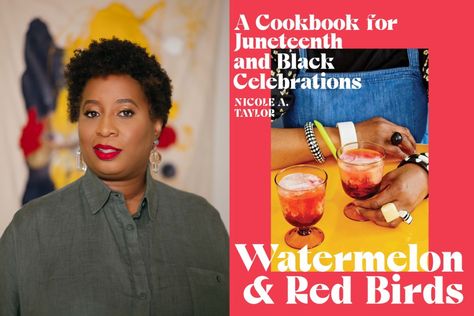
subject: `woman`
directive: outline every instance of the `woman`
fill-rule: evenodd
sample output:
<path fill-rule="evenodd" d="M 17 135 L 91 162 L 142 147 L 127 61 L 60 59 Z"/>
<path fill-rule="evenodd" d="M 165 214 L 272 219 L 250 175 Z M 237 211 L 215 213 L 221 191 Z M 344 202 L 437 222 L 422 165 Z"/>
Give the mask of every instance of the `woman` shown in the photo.
<path fill-rule="evenodd" d="M 78 123 L 81 156 L 87 168 L 85 175 L 77 181 L 62 189 L 30 202 L 18 212 L 0 240 L 0 315 L 222 315 L 228 314 L 228 235 L 216 210 L 201 197 L 174 189 L 152 179 L 148 165 L 149 158 L 153 170 L 158 162 L 156 145 L 171 108 L 171 85 L 168 76 L 153 56 L 132 42 L 114 39 L 92 43 L 87 50 L 76 52 L 66 69 L 70 120 Z"/>
<path fill-rule="evenodd" d="M 314 140 L 310 146 L 308 134 L 312 134 L 312 121 L 316 119 L 325 126 L 329 136 L 337 148 L 350 141 L 369 141 L 383 146 L 390 157 L 401 159 L 408 158 L 398 169 L 387 174 L 383 179 L 380 193 L 368 200 L 355 202 L 361 214 L 380 225 L 393 227 L 401 223 L 401 218 L 387 224 L 380 210 L 381 206 L 393 201 L 399 209 L 411 211 L 428 195 L 428 157 L 423 157 L 423 163 L 415 156 L 416 142 L 420 142 L 425 134 L 427 123 L 427 110 L 428 57 L 427 50 L 378 50 L 362 49 L 326 50 L 307 49 L 290 50 L 274 50 L 272 54 L 272 77 L 296 78 L 300 80 L 313 78 L 318 73 L 325 72 L 324 79 L 360 78 L 363 86 L 359 89 L 303 89 L 298 85 L 295 90 L 277 88 L 272 91 L 272 97 L 284 100 L 274 107 L 275 119 L 281 115 L 285 128 L 272 128 L 271 135 L 272 159 L 272 168 L 275 169 L 312 160 L 324 161 L 324 157 L 331 155 L 330 150 L 321 136 L 314 127 Z M 293 69 L 278 69 L 278 54 L 293 55 L 305 59 L 329 57 L 334 69 L 301 69 L 298 73 Z M 302 127 L 309 123 L 309 132 Z"/>

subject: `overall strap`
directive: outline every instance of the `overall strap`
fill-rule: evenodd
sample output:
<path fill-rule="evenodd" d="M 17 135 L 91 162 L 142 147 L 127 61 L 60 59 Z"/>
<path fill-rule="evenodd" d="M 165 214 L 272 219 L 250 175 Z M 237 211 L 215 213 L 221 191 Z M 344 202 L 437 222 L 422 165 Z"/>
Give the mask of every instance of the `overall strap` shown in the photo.
<path fill-rule="evenodd" d="M 407 49 L 408 58 L 409 62 L 409 67 L 412 68 L 416 69 L 418 70 L 420 68 L 419 63 L 419 54 L 418 49 Z"/>

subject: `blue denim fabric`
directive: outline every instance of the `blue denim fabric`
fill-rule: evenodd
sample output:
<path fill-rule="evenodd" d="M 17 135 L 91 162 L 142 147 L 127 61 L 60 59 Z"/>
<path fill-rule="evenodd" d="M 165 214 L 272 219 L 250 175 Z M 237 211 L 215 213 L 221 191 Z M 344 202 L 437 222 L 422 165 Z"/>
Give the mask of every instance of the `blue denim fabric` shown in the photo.
<path fill-rule="evenodd" d="M 426 130 L 422 140 L 421 143 L 424 144 L 428 144 L 429 142 L 429 122 L 427 122 Z"/>
<path fill-rule="evenodd" d="M 409 66 L 396 68 L 362 72 L 340 73 L 326 73 L 325 78 L 361 78 L 362 85 L 361 89 L 301 89 L 299 85 L 294 91 L 295 99 L 295 104 L 283 117 L 284 127 L 303 127 L 306 122 L 316 119 L 326 126 L 334 127 L 338 122 L 351 121 L 355 123 L 369 119 L 373 117 L 380 116 L 396 124 L 409 128 L 417 142 L 421 142 L 425 133 L 427 125 L 427 93 L 422 81 L 417 49 L 408 49 Z M 320 73 L 308 73 L 303 68 L 297 76 L 311 78 Z M 300 48 L 300 56 L 306 57 L 306 50 Z"/>

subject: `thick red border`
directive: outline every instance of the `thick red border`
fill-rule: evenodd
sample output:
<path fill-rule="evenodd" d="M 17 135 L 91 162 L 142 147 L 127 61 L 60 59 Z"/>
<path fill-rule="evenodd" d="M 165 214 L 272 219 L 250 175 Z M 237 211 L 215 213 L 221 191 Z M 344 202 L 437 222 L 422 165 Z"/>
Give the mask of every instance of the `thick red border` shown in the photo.
<path fill-rule="evenodd" d="M 471 79 L 473 64 L 470 57 L 472 51 L 471 10 L 459 1 L 365 1 L 255 1 L 231 0 L 230 11 L 230 130 L 231 206 L 230 210 L 231 240 L 231 315 L 253 315 L 257 313 L 264 315 L 282 315 L 297 311 L 303 311 L 315 313 L 328 312 L 374 315 L 381 313 L 385 315 L 413 314 L 421 312 L 437 315 L 448 312 L 454 315 L 469 315 L 473 309 L 473 249 L 471 239 L 473 212 L 470 201 L 472 172 L 470 166 L 472 115 Z M 232 80 L 236 72 L 232 67 L 235 56 L 261 56 L 262 51 L 250 51 L 234 53 L 234 27 L 239 14 L 245 14 L 251 23 L 255 16 L 262 13 L 281 18 L 310 14 L 332 18 L 350 14 L 364 19 L 370 12 L 386 18 L 398 18 L 399 25 L 394 32 L 339 32 L 345 48 L 389 48 L 428 47 L 430 51 L 430 156 L 431 160 L 430 181 L 430 250 L 440 253 L 444 251 L 460 251 L 463 255 L 464 272 L 444 274 L 444 283 L 463 283 L 464 302 L 458 305 L 429 305 L 419 300 L 413 305 L 365 305 L 366 274 L 313 273 L 305 275 L 310 283 L 320 282 L 330 284 L 340 281 L 341 275 L 352 275 L 352 292 L 353 304 L 343 306 L 330 303 L 322 305 L 286 305 L 286 281 L 284 273 L 268 273 L 257 267 L 247 272 L 235 248 L 236 243 L 253 244 L 258 243 L 269 244 L 270 228 L 270 196 L 269 183 L 270 157 L 270 119 L 237 119 L 233 114 L 234 97 L 269 97 L 270 92 L 261 90 L 238 90 L 233 87 Z M 243 298 L 242 290 L 259 275 L 267 275 L 275 285 L 271 292 L 275 305 L 249 305 Z M 401 285 L 433 283 L 433 276 L 443 273 L 403 273 Z M 314 36 L 314 32 L 288 32 L 293 36 Z M 254 28 L 246 33 L 262 36 L 260 32 Z M 266 32 L 265 36 L 280 35 L 274 32 Z"/>

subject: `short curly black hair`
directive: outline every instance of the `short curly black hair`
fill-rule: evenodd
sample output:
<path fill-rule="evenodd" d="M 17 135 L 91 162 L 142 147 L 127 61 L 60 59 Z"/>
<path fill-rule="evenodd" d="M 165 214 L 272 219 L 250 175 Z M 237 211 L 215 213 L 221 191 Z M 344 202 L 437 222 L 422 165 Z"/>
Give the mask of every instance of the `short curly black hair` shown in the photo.
<path fill-rule="evenodd" d="M 128 75 L 139 82 L 150 105 L 150 115 L 152 119 L 160 119 L 165 126 L 171 106 L 171 100 L 172 88 L 170 79 L 165 71 L 158 62 L 154 55 L 148 54 L 144 48 L 127 40 L 116 39 L 115 37 L 111 39 L 101 39 L 98 41 L 93 41 L 86 50 L 75 50 L 74 55 L 71 59 L 65 70 L 65 75 L 68 92 L 68 106 L 69 120 L 72 122 L 77 122 L 80 114 L 80 105 L 83 91 L 86 84 L 90 79 L 98 77 L 104 77 L 110 75 Z"/>

